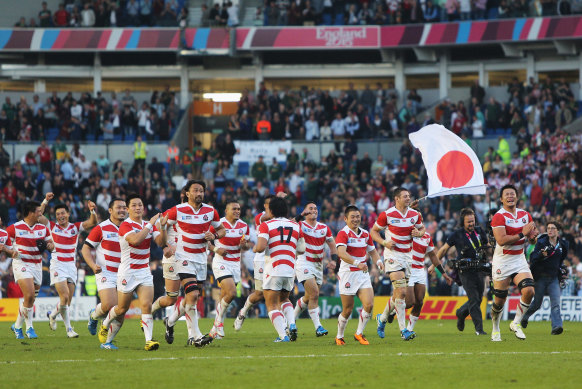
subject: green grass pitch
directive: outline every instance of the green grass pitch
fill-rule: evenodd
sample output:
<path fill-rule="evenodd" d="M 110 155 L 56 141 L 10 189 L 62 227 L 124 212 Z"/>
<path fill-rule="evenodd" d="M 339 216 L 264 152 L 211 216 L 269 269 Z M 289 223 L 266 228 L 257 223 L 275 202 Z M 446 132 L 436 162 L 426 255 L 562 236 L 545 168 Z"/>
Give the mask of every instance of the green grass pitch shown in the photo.
<path fill-rule="evenodd" d="M 407 343 L 399 338 L 396 323 L 388 325 L 386 339 L 378 339 L 375 321 L 370 321 L 365 332 L 371 345 L 363 346 L 352 339 L 358 322 L 350 319 L 346 333 L 346 346 L 339 347 L 334 344 L 336 320 L 324 320 L 322 324 L 331 332 L 328 336 L 317 338 L 310 319 L 298 320 L 299 338 L 295 343 L 273 343 L 276 333 L 268 319 L 248 319 L 239 333 L 234 333 L 231 319 L 225 323 L 226 337 L 202 349 L 186 345 L 186 327 L 184 322 L 177 323 L 174 344 L 169 345 L 164 342 L 162 321 L 155 321 L 154 336 L 161 344 L 160 349 L 151 353 L 143 350 L 144 339 L 137 320 L 127 320 L 117 337 L 118 351 L 101 350 L 96 336 L 89 335 L 84 322 L 75 322 L 79 339 L 67 339 L 61 321 L 56 332 L 52 332 L 44 321 L 35 323 L 39 340 L 16 340 L 10 330 L 10 323 L 0 323 L 0 387 L 11 388 L 185 388 L 268 388 L 272 389 L 303 388 L 476 388 L 582 388 L 582 323 L 565 322 L 565 333 L 551 337 L 549 322 L 531 322 L 526 331 L 527 340 L 521 342 L 508 330 L 509 322 L 502 322 L 502 343 L 493 343 L 488 336 L 475 336 L 469 321 L 464 332 L 458 332 L 453 321 L 419 321 L 416 327 L 417 338 Z M 200 321 L 200 328 L 208 330 L 213 325 L 209 318 Z M 485 321 L 485 330 L 490 332 L 490 321 Z"/>

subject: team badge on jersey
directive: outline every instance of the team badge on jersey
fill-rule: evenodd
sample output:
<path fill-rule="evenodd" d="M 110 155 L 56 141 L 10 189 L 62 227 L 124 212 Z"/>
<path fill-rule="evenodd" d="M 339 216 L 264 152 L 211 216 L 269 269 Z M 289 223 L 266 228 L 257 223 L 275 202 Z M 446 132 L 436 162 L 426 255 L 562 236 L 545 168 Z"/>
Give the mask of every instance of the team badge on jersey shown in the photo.
<path fill-rule="evenodd" d="M 127 282 L 124 278 L 122 281 L 122 285 L 125 285 L 123 286 L 127 285 Z"/>
<path fill-rule="evenodd" d="M 348 281 L 345 285 L 345 288 L 348 289 L 352 286 L 351 285 Z"/>
<path fill-rule="evenodd" d="M 203 219 L 204 221 L 208 221 L 208 216 L 206 215 L 204 215 Z"/>
<path fill-rule="evenodd" d="M 410 221 L 413 225 L 414 223 L 414 218 L 411 218 Z"/>
<path fill-rule="evenodd" d="M 501 274 L 501 270 L 499 269 L 497 269 L 496 273 L 499 274 Z"/>
<path fill-rule="evenodd" d="M 187 266 L 188 264 L 188 263 L 185 259 L 182 264 L 183 266 Z"/>

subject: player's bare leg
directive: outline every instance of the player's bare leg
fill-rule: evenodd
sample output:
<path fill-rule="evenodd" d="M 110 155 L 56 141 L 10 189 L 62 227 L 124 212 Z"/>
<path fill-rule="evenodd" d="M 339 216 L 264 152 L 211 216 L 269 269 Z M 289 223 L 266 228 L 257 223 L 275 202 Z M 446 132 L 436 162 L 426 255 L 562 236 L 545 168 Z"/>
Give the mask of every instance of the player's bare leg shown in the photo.
<path fill-rule="evenodd" d="M 75 285 L 66 281 L 56 282 L 54 286 L 59 296 L 59 302 L 57 305 L 55 310 L 51 312 L 47 312 L 47 316 L 49 320 L 49 325 L 51 330 L 55 331 L 57 327 L 56 319 L 60 314 L 64 322 L 66 333 L 69 338 L 77 338 L 78 334 L 73 329 L 70 322 L 69 309 L 73 294 L 74 296 Z"/>
<path fill-rule="evenodd" d="M 173 328 L 178 319 L 182 316 L 185 316 L 188 328 L 188 345 L 193 345 L 197 347 L 203 347 L 212 342 L 212 337 L 201 334 L 198 324 L 198 320 L 197 305 L 200 294 L 198 284 L 196 278 L 190 277 L 182 280 L 185 296 L 180 305 L 177 305 L 175 310 L 166 322 L 166 339 L 169 343 L 173 342 Z"/>
<path fill-rule="evenodd" d="M 336 345 L 345 345 L 344 335 L 346 326 L 348 322 L 351 317 L 354 305 L 354 295 L 340 295 L 342 303 L 342 312 L 338 316 L 338 327 L 337 334 L 335 340 Z"/>
<path fill-rule="evenodd" d="M 281 291 L 268 290 L 264 290 L 263 293 L 265 300 L 269 317 L 273 325 L 279 336 L 278 339 L 280 341 L 288 341 L 290 340 L 286 333 L 287 327 L 287 322 L 285 316 L 281 310 L 281 306 L 283 302 L 281 296 Z"/>
<path fill-rule="evenodd" d="M 294 308 L 292 304 L 289 299 L 290 292 L 285 290 L 280 291 L 281 310 L 285 317 L 287 323 L 288 335 L 291 341 L 297 341 L 298 332 L 295 320 Z"/>
<path fill-rule="evenodd" d="M 506 279 L 493 282 L 493 293 L 494 297 L 491 309 L 492 324 L 492 328 L 491 341 L 501 341 L 500 329 L 499 326 L 502 315 L 503 308 L 507 297 L 510 283 L 510 278 L 506 278 Z"/>
<path fill-rule="evenodd" d="M 533 276 L 528 272 L 526 273 L 519 273 L 514 277 L 513 281 L 520 290 L 521 294 L 520 302 L 517 308 L 515 318 L 510 324 L 510 330 L 514 332 L 517 338 L 523 340 L 526 338 L 521 326 L 521 320 L 524 314 L 530 306 L 535 294 Z"/>
<path fill-rule="evenodd" d="M 41 286 L 34 284 L 33 278 L 18 279 L 18 284 L 23 294 L 23 300 L 20 306 L 18 315 L 16 321 L 12 327 L 17 339 L 24 339 L 22 328 L 23 322 L 26 326 L 26 336 L 30 339 L 36 339 L 37 336 L 32 326 L 33 307 L 36 296 Z"/>
<path fill-rule="evenodd" d="M 225 336 L 224 331 L 224 321 L 226 314 L 227 309 L 230 304 L 236 296 L 236 285 L 232 277 L 228 277 L 219 282 L 219 285 L 221 289 L 220 300 L 216 307 L 216 312 L 214 324 L 210 334 L 213 338 L 217 338 L 219 339 Z"/>
<path fill-rule="evenodd" d="M 235 320 L 234 327 L 237 332 L 242 328 L 242 325 L 248 313 L 249 309 L 260 302 L 264 299 L 264 294 L 262 290 L 256 290 L 248 296 L 243 307 L 239 312 Z"/>
<path fill-rule="evenodd" d="M 405 317 L 406 305 L 406 292 L 408 286 L 404 271 L 397 271 L 390 273 L 390 277 L 393 287 L 393 293 L 382 314 L 378 319 L 377 317 L 378 324 L 377 333 L 383 339 L 385 323 L 389 321 L 388 320 L 390 313 L 394 309 L 397 317 L 402 339 L 407 340 L 412 340 L 416 335 L 406 329 L 406 321 Z"/>
<path fill-rule="evenodd" d="M 160 309 L 162 309 L 174 305 L 178 299 L 180 287 L 180 280 L 171 280 L 165 279 L 165 286 L 166 294 L 165 296 L 161 296 L 152 304 L 151 311 L 152 315 L 156 313 Z"/>
<path fill-rule="evenodd" d="M 118 301 L 117 305 L 111 308 L 103 321 L 101 329 L 98 334 L 102 349 L 117 349 L 117 347 L 113 345 L 113 341 L 123 324 L 125 315 L 129 308 L 133 299 L 133 293 L 126 293 L 118 291 L 117 301 Z"/>
<path fill-rule="evenodd" d="M 88 329 L 91 335 L 95 335 L 97 333 L 98 321 L 99 319 L 103 319 L 107 314 L 117 303 L 117 292 L 116 288 L 106 288 L 108 289 L 103 289 L 98 292 L 100 303 L 93 309 L 91 311 L 89 315 L 88 325 Z"/>
<path fill-rule="evenodd" d="M 142 313 L 141 318 L 141 322 L 145 338 L 145 351 L 151 351 L 159 349 L 159 342 L 153 340 L 153 316 L 151 312 L 152 305 L 154 294 L 153 286 L 148 286 L 140 285 L 137 290 L 138 298 Z"/>
<path fill-rule="evenodd" d="M 308 309 L 308 312 L 316 330 L 316 336 L 323 336 L 328 334 L 328 331 L 320 324 L 319 294 L 319 287 L 315 278 L 310 278 L 304 282 L 305 294 L 303 297 L 298 300 L 295 309 L 295 317 L 297 318 L 303 310 Z"/>
<path fill-rule="evenodd" d="M 365 288 L 359 290 L 357 294 L 362 303 L 362 310 L 359 316 L 358 326 L 354 337 L 360 344 L 365 345 L 370 345 L 363 333 L 366 325 L 370 319 L 372 315 L 373 309 L 373 304 L 374 296 L 373 289 L 369 288 Z"/>
<path fill-rule="evenodd" d="M 412 287 L 407 288 L 412 289 L 414 300 L 412 303 L 412 308 L 411 312 L 409 316 L 409 322 L 407 328 L 408 331 L 413 331 L 416 323 L 419 318 L 422 308 L 423 304 L 423 300 L 426 292 L 426 287 L 422 284 L 416 284 Z"/>

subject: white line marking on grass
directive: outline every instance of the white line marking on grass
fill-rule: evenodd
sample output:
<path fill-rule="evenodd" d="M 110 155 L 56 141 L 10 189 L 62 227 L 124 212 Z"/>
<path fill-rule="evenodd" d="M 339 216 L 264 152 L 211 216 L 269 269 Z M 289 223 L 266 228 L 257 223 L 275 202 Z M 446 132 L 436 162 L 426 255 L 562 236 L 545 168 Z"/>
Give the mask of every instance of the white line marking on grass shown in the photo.
<path fill-rule="evenodd" d="M 92 363 L 99 362 L 156 361 L 195 360 L 233 360 L 256 359 L 286 359 L 309 358 L 342 357 L 386 357 L 417 356 L 463 356 L 472 355 L 476 356 L 485 355 L 549 355 L 572 354 L 582 354 L 582 350 L 576 350 L 572 351 L 542 351 L 538 352 L 534 351 L 496 352 L 453 352 L 447 353 L 443 352 L 409 353 L 379 353 L 375 354 L 369 353 L 320 354 L 290 355 L 262 355 L 234 356 L 194 356 L 179 358 L 181 357 L 152 357 L 148 358 L 108 359 L 99 358 L 95 359 L 71 359 L 55 360 L 37 361 L 33 360 L 29 361 L 0 361 L 0 365 L 32 364 L 63 363 Z"/>

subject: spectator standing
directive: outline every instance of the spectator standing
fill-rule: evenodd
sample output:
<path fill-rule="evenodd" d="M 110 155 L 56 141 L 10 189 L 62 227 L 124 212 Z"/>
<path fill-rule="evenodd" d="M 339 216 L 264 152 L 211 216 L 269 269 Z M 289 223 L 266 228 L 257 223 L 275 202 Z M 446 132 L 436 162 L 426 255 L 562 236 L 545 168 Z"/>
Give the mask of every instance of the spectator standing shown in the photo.
<path fill-rule="evenodd" d="M 251 170 L 251 174 L 252 176 L 255 180 L 255 182 L 265 182 L 267 175 L 267 169 L 266 165 L 263 160 L 263 156 L 259 156 L 258 161 L 254 163 Z"/>
<path fill-rule="evenodd" d="M 263 114 L 260 121 L 258 122 L 256 127 L 256 131 L 260 140 L 266 140 L 270 139 L 272 129 L 270 121 L 267 120 L 267 115 Z"/>
<path fill-rule="evenodd" d="M 38 15 L 39 19 L 39 26 L 43 28 L 51 27 L 52 25 L 52 18 L 51 11 L 47 8 L 47 4 L 46 1 L 43 1 L 41 7 L 42 5 L 42 8 Z"/>
<path fill-rule="evenodd" d="M 175 175 L 177 166 L 179 164 L 180 156 L 180 150 L 173 140 L 172 140 L 169 145 L 167 151 L 167 162 L 169 165 L 170 171 L 170 175 L 173 176 Z"/>
<path fill-rule="evenodd" d="M 142 140 L 142 137 L 138 135 L 135 142 L 133 146 L 134 156 L 134 167 L 141 167 L 142 171 L 145 171 L 145 164 L 147 157 L 148 148 L 146 142 Z"/>
<path fill-rule="evenodd" d="M 68 25 L 69 20 L 70 16 L 65 7 L 63 3 L 60 3 L 59 6 L 58 10 L 54 13 L 53 18 L 53 22 L 56 27 L 67 27 Z"/>
<path fill-rule="evenodd" d="M 47 144 L 45 140 L 43 140 L 37 150 L 38 157 L 39 155 L 41 172 L 52 172 L 52 166 L 51 162 L 52 160 L 52 156 L 51 151 Z"/>
<path fill-rule="evenodd" d="M 81 26 L 86 27 L 93 27 L 95 24 L 95 14 L 92 8 L 90 3 L 84 3 L 84 8 L 81 12 Z"/>
<path fill-rule="evenodd" d="M 152 5 L 151 0 L 141 0 L 140 9 L 140 22 L 142 26 L 151 26 L 152 24 Z"/>

